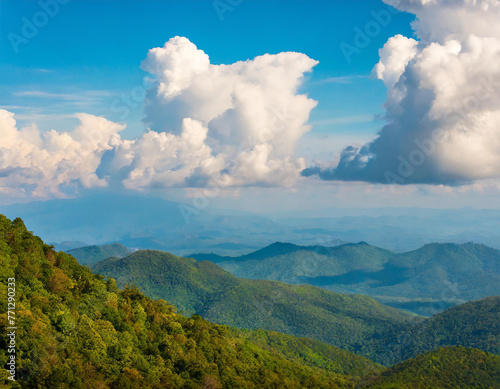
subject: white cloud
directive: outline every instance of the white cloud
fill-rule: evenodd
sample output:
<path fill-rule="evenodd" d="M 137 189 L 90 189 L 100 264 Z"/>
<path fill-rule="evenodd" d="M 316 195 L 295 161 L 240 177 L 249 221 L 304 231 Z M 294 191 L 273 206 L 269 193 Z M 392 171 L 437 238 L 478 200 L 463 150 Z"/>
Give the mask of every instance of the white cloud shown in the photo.
<path fill-rule="evenodd" d="M 154 131 L 168 131 L 174 134 L 184 131 L 182 123 L 187 118 L 200 122 L 207 129 L 205 143 L 219 163 L 209 165 L 224 172 L 224 185 L 234 186 L 255 185 L 290 185 L 296 180 L 304 166 L 304 161 L 293 156 L 298 140 L 311 129 L 306 123 L 316 102 L 304 95 L 296 94 L 305 72 L 310 72 L 318 62 L 301 53 L 287 52 L 274 55 L 266 54 L 247 61 L 241 61 L 228 65 L 211 65 L 208 56 L 186 38 L 176 37 L 169 40 L 164 47 L 151 49 L 141 67 L 159 79 L 157 86 L 149 91 L 146 111 L 148 123 Z M 199 174 L 207 169 L 198 169 L 195 176 L 188 176 L 189 182 L 204 182 L 210 177 Z M 162 180 L 168 185 L 168 180 Z"/>
<path fill-rule="evenodd" d="M 35 125 L 18 130 L 13 114 L 5 110 L 0 110 L 0 185 L 4 193 L 41 197 L 60 196 L 70 188 L 117 185 L 136 190 L 147 190 L 156 188 L 217 186 L 228 187 L 253 186 L 292 186 L 305 168 L 305 159 L 293 157 L 298 140 L 311 128 L 307 124 L 310 112 L 316 105 L 315 101 L 297 93 L 304 74 L 312 69 L 318 62 L 300 53 L 289 52 L 262 56 L 228 65 L 211 65 L 208 56 L 186 38 L 176 37 L 169 40 L 164 47 L 151 49 L 141 66 L 158 80 L 155 86 L 147 92 L 146 114 L 151 130 L 135 140 L 122 140 L 118 133 L 126 127 L 89 114 L 76 114 L 81 124 L 70 132 L 52 130 L 42 134 Z M 30 90 L 25 96 L 52 97 L 72 99 L 72 95 L 54 95 Z"/>
<path fill-rule="evenodd" d="M 61 186 L 67 186 L 78 181 L 83 187 L 88 188 L 98 186 L 105 186 L 106 182 L 98 177 L 95 173 L 104 152 L 113 148 L 120 142 L 119 131 L 123 130 L 125 126 L 110 122 L 105 119 L 86 114 L 79 114 L 75 115 L 81 122 L 79 126 L 71 132 L 58 132 L 54 130 L 41 134 L 35 124 L 18 130 L 13 114 L 5 110 L 0 110 L 0 138 L 2 142 L 0 146 L 0 187 L 20 196 L 32 195 L 36 197 L 47 197 L 53 195 L 61 195 Z"/>
<path fill-rule="evenodd" d="M 462 184 L 483 179 L 492 179 L 500 177 L 500 70 L 498 66 L 500 59 L 500 2 L 491 0 L 393 0 L 385 1 L 418 16 L 414 27 L 419 41 L 398 35 L 390 39 L 380 51 L 380 61 L 373 70 L 388 88 L 388 97 L 385 105 L 387 125 L 381 130 L 375 140 L 359 149 L 346 148 L 336 169 L 315 167 L 306 170 L 305 175 L 317 174 L 324 179 L 356 180 L 389 183 L 407 183 Z"/>

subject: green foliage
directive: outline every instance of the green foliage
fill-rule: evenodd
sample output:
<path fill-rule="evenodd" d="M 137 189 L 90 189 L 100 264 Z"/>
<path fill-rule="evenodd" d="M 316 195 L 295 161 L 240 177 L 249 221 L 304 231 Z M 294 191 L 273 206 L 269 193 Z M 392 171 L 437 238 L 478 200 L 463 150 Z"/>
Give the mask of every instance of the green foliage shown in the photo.
<path fill-rule="evenodd" d="M 118 288 L 114 280 L 93 273 L 68 254 L 55 251 L 27 230 L 21 219 L 11 221 L 0 214 L 0 293 L 5 296 L 8 277 L 16 277 L 17 355 L 17 382 L 7 381 L 7 371 L 0 368 L 0 388 L 80 388 L 84 389 L 171 388 L 405 388 L 499 388 L 499 357 L 476 350 L 459 347 L 440 349 L 406 361 L 387 370 L 367 359 L 317 341 L 263 330 L 241 330 L 211 323 L 196 314 L 189 317 L 176 313 L 176 308 L 162 300 L 151 300 L 135 287 Z M 389 330 L 407 323 L 407 317 L 362 296 L 342 296 L 309 286 L 299 287 L 273 282 L 240 280 L 208 262 L 199 263 L 166 254 L 159 257 L 157 252 L 134 253 L 144 260 L 143 278 L 152 280 L 150 287 L 155 291 L 157 278 L 172 272 L 175 280 L 185 282 L 177 295 L 185 299 L 187 307 L 198 308 L 198 296 L 211 297 L 216 304 L 207 299 L 199 310 L 215 314 L 214 308 L 226 314 L 245 315 L 252 294 L 262 305 L 258 313 L 271 312 L 267 323 L 294 322 L 290 317 L 303 315 L 299 324 L 319 330 L 316 319 L 323 325 L 331 325 L 325 331 L 350 328 L 356 336 L 376 333 L 383 322 Z M 443 337 L 442 329 L 465 332 L 457 341 L 474 338 L 474 332 L 487 331 L 486 320 L 497 320 L 489 327 L 498 333 L 498 299 L 486 299 L 464 307 L 456 315 L 451 310 L 429 323 L 427 331 L 413 333 L 427 343 L 429 336 Z M 131 270 L 127 261 L 114 258 L 104 262 L 123 270 Z M 6 333 L 5 299 L 1 299 L 0 332 Z M 0 348 L 6 350 L 6 337 L 0 337 Z M 482 334 L 476 340 L 476 346 L 484 347 Z M 1 353 L 0 364 L 5 365 L 8 355 Z M 480 322 L 472 320 L 470 316 L 479 317 Z M 231 296 L 237 301 L 231 304 Z"/>
<path fill-rule="evenodd" d="M 198 262 L 193 259 L 179 257 L 160 251 L 140 250 L 123 259 L 110 259 L 102 261 L 94 266 L 93 270 L 100 274 L 115 278 L 119 285 L 134 284 L 150 297 L 164 299 L 171 302 L 188 314 L 199 314 L 208 321 L 249 329 L 266 329 L 303 337 L 311 338 L 353 351 L 362 351 L 364 343 L 390 329 L 395 331 L 404 329 L 409 320 L 419 320 L 406 313 L 380 304 L 370 297 L 358 295 L 344 295 L 307 285 L 294 285 L 273 281 L 240 279 L 208 261 Z"/>
<path fill-rule="evenodd" d="M 362 242 L 357 244 L 346 244 L 330 248 L 319 246 L 297 246 L 289 244 L 277 243 L 252 253 L 238 257 L 223 257 L 212 254 L 196 254 L 192 256 L 198 260 L 210 260 L 238 277 L 257 279 L 277 280 L 297 284 L 309 284 L 342 293 L 356 293 L 369 295 L 390 306 L 405 309 L 421 315 L 430 316 L 451 306 L 464 302 L 500 294 L 500 251 L 480 244 L 469 243 L 463 244 L 428 244 L 417 250 L 405 253 L 397 254 Z"/>
<path fill-rule="evenodd" d="M 132 286 L 120 291 L 113 281 L 92 273 L 89 269 L 81 265 L 71 256 L 62 252 L 57 253 L 28 231 L 19 218 L 13 222 L 0 215 L 0 235 L 1 293 L 5 295 L 7 277 L 16 277 L 17 351 L 17 387 L 30 388 L 231 388 L 301 388 L 353 387 L 352 379 L 335 373 L 327 365 L 323 370 L 313 364 L 300 363 L 300 358 L 290 358 L 262 347 L 240 335 L 231 334 L 227 327 L 209 323 L 198 316 L 186 317 L 175 312 L 175 308 L 163 300 L 153 301 Z M 6 332 L 6 314 L 3 308 L 0 317 L 0 332 Z M 5 370 L 1 369 L 2 387 L 7 384 Z M 0 347 L 6 349 L 6 337 L 1 336 Z M 0 363 L 5 366 L 7 355 L 2 353 Z"/>
<path fill-rule="evenodd" d="M 66 252 L 71 255 L 77 259 L 80 264 L 90 266 L 104 259 L 112 257 L 123 258 L 131 253 L 126 247 L 118 243 L 114 243 L 109 245 L 89 246 L 73 249 Z"/>
<path fill-rule="evenodd" d="M 292 283 L 303 283 L 303 279 L 310 277 L 332 276 L 344 274 L 357 270 L 376 271 L 383 269 L 384 261 L 395 253 L 370 245 L 364 242 L 356 244 L 345 244 L 333 247 L 313 246 L 299 246 L 288 243 L 277 242 L 260 250 L 237 257 L 218 256 L 214 254 L 195 254 L 191 256 L 198 260 L 208 260 L 217 264 L 240 278 L 275 280 Z"/>
<path fill-rule="evenodd" d="M 441 347 L 458 345 L 475 348 L 495 354 L 500 355 L 500 297 L 496 296 L 466 303 L 449 309 L 424 321 L 408 326 L 404 331 L 389 331 L 381 339 L 374 339 L 366 344 L 367 348 L 373 350 L 367 355 L 378 355 L 377 360 L 386 365 L 391 365 Z"/>
<path fill-rule="evenodd" d="M 301 338 L 272 331 L 260 330 L 244 330 L 231 328 L 231 335 L 247 339 L 265 349 L 278 354 L 290 360 L 294 360 L 312 367 L 316 367 L 337 373 L 347 375 L 357 379 L 372 374 L 383 371 L 383 366 L 374 363 L 368 359 L 339 348 L 308 338 Z"/>
<path fill-rule="evenodd" d="M 363 387 L 377 389 L 411 389 L 415 388 L 432 389 L 451 388 L 455 389 L 482 388 L 500 388 L 500 357 L 474 349 L 457 346 L 444 348 L 427 353 L 405 362 L 400 363 L 385 371 L 379 376 L 366 379 Z"/>

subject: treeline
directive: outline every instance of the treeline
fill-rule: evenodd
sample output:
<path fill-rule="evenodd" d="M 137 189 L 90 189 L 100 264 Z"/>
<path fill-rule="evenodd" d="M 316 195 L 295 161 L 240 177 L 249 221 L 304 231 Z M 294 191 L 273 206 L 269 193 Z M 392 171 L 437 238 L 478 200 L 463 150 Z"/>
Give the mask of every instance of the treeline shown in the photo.
<path fill-rule="evenodd" d="M 20 219 L 11 221 L 0 215 L 0 237 L 1 295 L 6 296 L 6 280 L 12 277 L 16 278 L 17 350 L 17 373 L 15 385 L 9 384 L 7 371 L 2 368 L 0 380 L 5 387 L 42 388 L 201 388 L 271 388 L 276 387 L 293 388 L 352 387 L 349 379 L 334 373 L 290 361 L 260 347 L 241 337 L 228 336 L 228 327 L 208 323 L 199 316 L 186 317 L 177 313 L 175 308 L 163 300 L 153 301 L 134 288 L 117 289 L 114 281 L 94 274 L 87 268 L 78 264 L 74 258 L 62 252 L 57 253 L 28 231 Z M 6 313 L 2 309 L 0 332 L 6 334 Z M 0 347 L 6 351 L 6 336 L 1 336 Z M 1 353 L 0 365 L 5 366 L 8 355 Z"/>
<path fill-rule="evenodd" d="M 367 388 L 498 388 L 499 357 L 473 349 L 457 348 L 441 349 L 386 369 L 364 358 L 314 340 L 260 330 L 246 331 L 210 323 L 198 315 L 186 316 L 176 312 L 176 308 L 165 301 L 149 299 L 135 287 L 118 288 L 113 280 L 93 273 L 68 254 L 55 251 L 27 230 L 21 219 L 11 221 L 0 214 L 0 294 L 7 297 L 7 284 L 15 278 L 16 364 L 16 381 L 12 382 L 6 369 L 0 369 L 0 388 L 74 389 L 199 388 Z M 6 298 L 2 298 L 2 310 L 0 316 L 0 333 L 7 333 Z M 0 353 L 0 365 L 6 366 L 10 354 Z M 0 347 L 6 351 L 8 338 L 0 336 Z"/>

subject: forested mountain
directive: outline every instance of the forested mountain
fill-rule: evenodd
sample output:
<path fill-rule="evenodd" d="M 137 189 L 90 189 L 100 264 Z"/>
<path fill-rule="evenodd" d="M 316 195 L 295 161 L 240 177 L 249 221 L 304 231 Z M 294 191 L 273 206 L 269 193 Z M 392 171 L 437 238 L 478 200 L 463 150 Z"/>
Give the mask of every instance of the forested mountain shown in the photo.
<path fill-rule="evenodd" d="M 104 259 L 111 257 L 116 257 L 121 258 L 128 255 L 132 252 L 124 246 L 118 243 L 114 243 L 109 245 L 89 246 L 82 247 L 66 251 L 69 254 L 76 258 L 80 264 L 90 266 Z"/>
<path fill-rule="evenodd" d="M 460 345 L 474 348 L 500 355 L 500 297 L 496 296 L 462 304 L 451 308 L 424 321 L 409 326 L 402 331 L 388 331 L 381 339 L 375 339 L 367 346 L 376 354 L 380 355 L 379 362 L 389 365 L 408 359 L 440 347 Z"/>
<path fill-rule="evenodd" d="M 383 372 L 380 376 L 368 380 L 358 387 L 378 389 L 411 389 L 415 388 L 428 389 L 436 389 L 451 388 L 455 389 L 484 388 L 500 389 L 500 357 L 474 349 L 457 346 L 438 349 L 399 364 Z"/>
<path fill-rule="evenodd" d="M 458 345 L 477 348 L 497 354 L 500 332 L 500 297 L 494 297 L 457 306 L 428 319 L 416 316 L 412 317 L 378 303 L 369 297 L 357 295 L 344 295 L 305 285 L 292 285 L 271 281 L 239 279 L 209 261 L 198 262 L 159 251 L 143 250 L 122 259 L 107 259 L 94 266 L 95 272 L 117 278 L 118 285 L 135 284 L 148 295 L 169 300 L 190 314 L 196 313 L 210 321 L 245 328 L 262 328 L 315 339 L 356 352 L 384 365 L 390 365 L 443 346 Z"/>
<path fill-rule="evenodd" d="M 57 253 L 26 229 L 21 219 L 10 221 L 0 214 L 0 236 L 1 294 L 7 295 L 7 282 L 15 282 L 16 334 L 16 381 L 14 385 L 7 384 L 9 373 L 4 369 L 0 370 L 0 387 L 45 388 L 254 388 L 302 388 L 353 387 L 356 377 L 379 371 L 380 367 L 363 358 L 325 346 L 311 345 L 306 353 L 324 361 L 321 369 L 312 361 L 302 361 L 307 356 L 291 355 L 294 348 L 285 344 L 291 337 L 280 338 L 280 334 L 270 334 L 281 346 L 274 351 L 261 347 L 249 336 L 223 326 L 212 324 L 197 316 L 188 317 L 176 313 L 174 307 L 163 300 L 153 301 L 134 288 L 118 289 L 112 279 L 105 280 L 77 262 L 73 257 L 62 252 Z M 348 372 L 350 377 L 335 373 L 341 363 L 337 357 L 347 360 L 344 372 Z M 0 330 L 6 334 L 7 314 L 2 309 Z M 4 367 L 8 357 L 4 352 L 0 356 L 0 364 Z M 0 347 L 5 351 L 7 338 L 0 337 Z M 291 340 L 300 347 L 302 340 Z"/>
<path fill-rule="evenodd" d="M 220 256 L 215 254 L 193 254 L 189 256 L 198 260 L 208 260 L 217 264 L 239 277 L 254 279 L 265 279 L 289 282 L 295 282 L 302 277 L 315 277 L 323 275 L 340 275 L 356 270 L 363 270 L 374 271 L 381 270 L 386 259 L 395 254 L 391 251 L 372 246 L 364 242 L 355 244 L 349 243 L 331 247 L 317 246 L 301 246 L 288 243 L 277 242 L 257 251 L 237 257 Z"/>
<path fill-rule="evenodd" d="M 0 214 L 0 292 L 6 296 L 8 283 L 15 283 L 16 381 L 11 383 L 7 369 L 0 369 L 0 388 L 100 388 L 104 389 L 167 388 L 235 388 L 451 388 L 498 388 L 499 357 L 476 350 L 458 347 L 442 349 L 385 369 L 367 359 L 317 341 L 263 330 L 241 330 L 211 323 L 196 315 L 190 317 L 176 313 L 176 308 L 163 300 L 152 301 L 133 286 L 120 290 L 114 281 L 93 273 L 66 253 L 55 251 L 27 230 L 21 219 L 11 221 Z M 0 318 L 0 331 L 5 333 L 8 322 L 4 304 Z M 492 301 L 486 300 L 487 305 L 475 308 L 495 312 Z M 7 350 L 6 337 L 0 337 L 0 348 Z M 1 353 L 0 363 L 4 367 L 9 354 Z"/>
<path fill-rule="evenodd" d="M 149 250 L 141 250 L 121 259 L 111 258 L 100 262 L 93 267 L 94 272 L 115 278 L 118 285 L 134 284 L 150 297 L 164 299 L 171 302 L 189 314 L 200 314 L 203 318 L 217 323 L 252 329 L 267 329 L 294 335 L 308 337 L 351 350 L 359 350 L 366 340 L 377 336 L 388 329 L 402 330 L 408 322 L 421 319 L 405 312 L 382 305 L 370 297 L 358 295 L 344 295 L 307 285 L 294 285 L 273 281 L 240 279 L 209 261 L 198 262 L 194 259 L 178 257 L 165 252 Z"/>
<path fill-rule="evenodd" d="M 480 244 L 469 243 L 463 244 L 429 244 L 412 252 L 397 254 L 362 242 L 357 244 L 347 244 L 334 247 L 310 246 L 298 246 L 281 243 L 277 243 L 255 252 L 238 257 L 223 257 L 212 254 L 195 254 L 191 257 L 200 260 L 210 260 L 241 278 L 278 280 L 296 284 L 305 283 L 338 292 L 367 294 L 388 305 L 429 316 L 450 307 L 467 301 L 500 294 L 500 251 Z"/>

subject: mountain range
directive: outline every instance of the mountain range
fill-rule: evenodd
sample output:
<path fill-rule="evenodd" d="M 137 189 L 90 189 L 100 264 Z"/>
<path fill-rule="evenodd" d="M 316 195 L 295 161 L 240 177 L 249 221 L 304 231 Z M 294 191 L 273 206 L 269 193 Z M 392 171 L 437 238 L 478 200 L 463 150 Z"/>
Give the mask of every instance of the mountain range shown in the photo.
<path fill-rule="evenodd" d="M 380 304 L 370 297 L 356 294 L 342 294 L 307 285 L 294 285 L 276 281 L 256 280 L 238 278 L 211 262 L 179 257 L 161 251 L 141 250 L 121 259 L 111 258 L 99 262 L 92 268 L 95 272 L 116 279 L 118 285 L 134 284 L 147 295 L 172 302 L 189 314 L 198 314 L 209 321 L 243 328 L 272 330 L 298 336 L 304 336 L 355 352 L 385 365 L 390 365 L 442 346 L 459 345 L 475 347 L 493 353 L 499 353 L 498 344 L 500 340 L 500 297 L 492 297 L 456 306 L 428 319 Z M 275 245 L 260 252 L 270 254 L 276 249 Z"/>
<path fill-rule="evenodd" d="M 333 345 L 351 350 L 358 349 L 363 342 L 378 336 L 389 328 L 395 331 L 403 329 L 408 322 L 421 319 L 404 311 L 384 306 L 368 296 L 339 294 L 320 288 L 307 285 L 293 285 L 281 282 L 261 280 L 248 280 L 237 277 L 208 261 L 198 262 L 193 259 L 180 257 L 160 251 L 148 250 L 139 250 L 122 259 L 110 258 L 97 263 L 91 268 L 96 273 L 116 279 L 117 286 L 135 285 L 142 291 L 153 298 L 167 300 L 189 315 L 198 314 L 208 321 L 244 328 L 272 330 L 298 336 L 313 338 Z"/>
<path fill-rule="evenodd" d="M 459 303 L 500 294 L 500 251 L 481 244 L 468 243 L 462 244 L 428 244 L 414 251 L 403 253 L 396 253 L 362 242 L 355 244 L 345 244 L 332 247 L 317 246 L 302 246 L 278 242 L 257 251 L 236 257 L 222 256 L 214 254 L 193 254 L 189 256 L 201 261 L 206 260 L 212 261 L 240 278 L 275 280 L 296 284 L 308 284 L 343 293 L 356 293 L 369 295 L 388 305 L 409 310 L 419 314 L 429 316 Z"/>
<path fill-rule="evenodd" d="M 152 300 L 134 287 L 117 288 L 114 279 L 97 275 L 64 252 L 58 252 L 28 231 L 21 219 L 11 221 L 0 214 L 0 288 L 5 294 L 7 282 L 15 282 L 16 296 L 16 349 L 17 353 L 16 380 L 17 387 L 134 388 L 295 388 L 498 388 L 500 357 L 471 347 L 440 347 L 454 341 L 486 349 L 498 343 L 498 326 L 499 298 L 491 298 L 453 308 L 431 319 L 406 320 L 408 314 L 380 305 L 368 297 L 339 295 L 313 287 L 284 286 L 299 296 L 305 295 L 317 302 L 316 294 L 328 296 L 330 312 L 338 318 L 336 326 L 351 322 L 353 332 L 370 333 L 362 324 L 370 323 L 365 313 L 373 313 L 371 324 L 376 326 L 385 315 L 387 333 L 391 328 L 390 323 L 401 323 L 404 328 L 392 333 L 398 341 L 406 328 L 424 344 L 416 351 L 433 350 L 387 368 L 358 355 L 314 340 L 263 330 L 243 330 L 210 323 L 199 316 L 176 313 L 176 308 L 163 300 Z M 147 251 L 133 253 L 123 259 L 108 259 L 101 261 L 126 269 L 129 258 L 165 262 L 156 275 L 165 275 L 164 270 L 175 273 L 171 278 L 186 283 L 177 285 L 178 292 L 186 289 L 187 302 L 196 303 L 189 294 L 190 288 L 206 275 L 207 288 L 235 287 L 231 292 L 237 295 L 239 287 L 251 290 L 244 282 L 231 285 L 235 277 L 209 262 L 200 263 L 168 254 Z M 391 360 L 391 345 L 376 336 L 365 344 L 388 346 L 381 353 L 389 353 L 384 360 Z M 146 262 L 143 280 L 161 281 L 161 277 L 154 278 Z M 3 368 L 0 372 L 1 385 L 7 385 L 9 372 Z M 7 331 L 7 320 L 0 320 L 0 331 Z M 279 282 L 260 281 L 277 287 L 284 288 Z M 6 349 L 7 337 L 1 337 L 0 347 Z M 0 363 L 5 366 L 8 356 L 1 353 Z M 184 266 L 168 268 L 169 263 L 178 266 L 180 260 L 188 264 Z M 281 303 L 277 295 L 274 304 L 278 307 Z M 296 305 L 309 302 L 298 299 Z M 321 313 L 319 305 L 312 310 Z"/>

